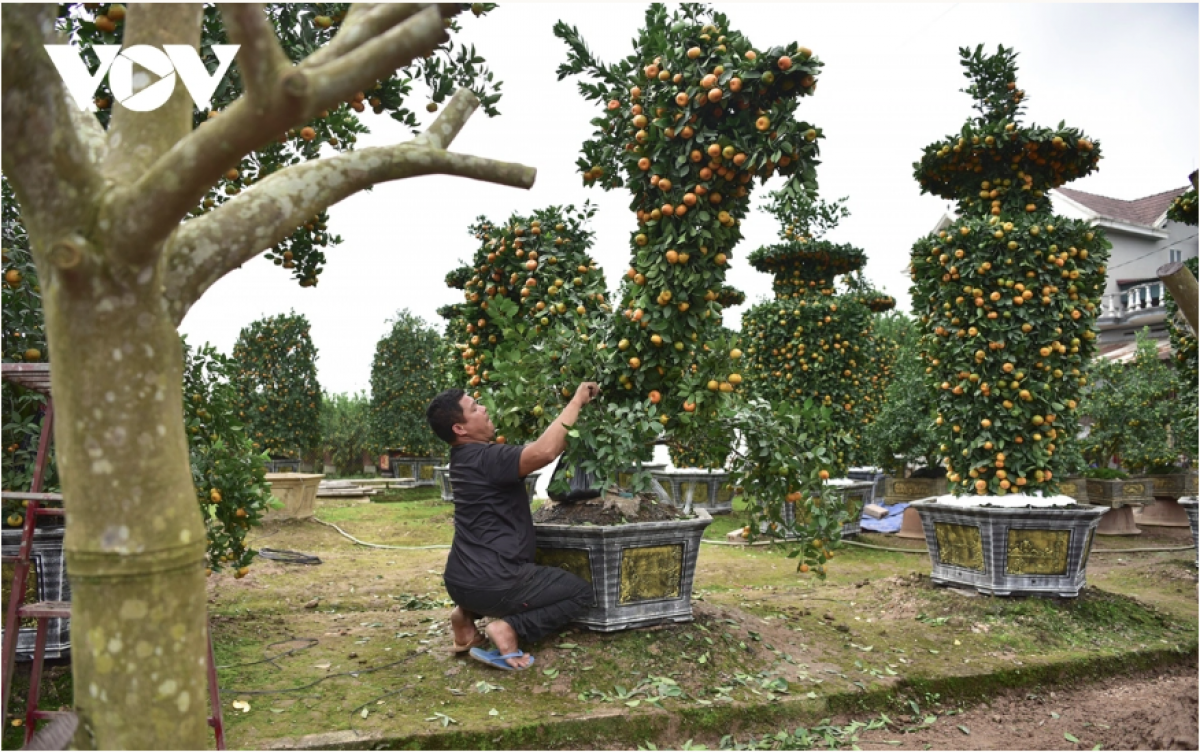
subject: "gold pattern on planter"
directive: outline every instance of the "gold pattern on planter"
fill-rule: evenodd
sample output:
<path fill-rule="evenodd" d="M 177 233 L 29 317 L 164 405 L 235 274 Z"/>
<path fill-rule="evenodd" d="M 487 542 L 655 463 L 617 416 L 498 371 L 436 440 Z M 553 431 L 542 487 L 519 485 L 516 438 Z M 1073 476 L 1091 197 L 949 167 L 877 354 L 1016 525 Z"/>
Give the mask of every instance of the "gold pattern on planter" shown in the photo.
<path fill-rule="evenodd" d="M 535 564 L 542 566 L 555 567 L 573 574 L 590 583 L 592 582 L 592 576 L 589 551 L 585 549 L 546 549 L 538 548 L 535 553 Z"/>
<path fill-rule="evenodd" d="M 687 498 L 687 490 L 690 486 L 692 490 L 692 501 L 696 504 L 708 504 L 708 484 L 705 482 L 693 482 L 691 483 L 682 483 L 680 487 L 684 498 Z"/>
<path fill-rule="evenodd" d="M 38 602 L 38 560 L 30 558 L 30 567 L 27 574 L 24 602 L 28 604 Z M 0 569 L 0 573 L 3 602 L 6 608 L 10 600 L 12 587 L 15 575 L 15 563 L 4 563 Z M 37 629 L 37 619 L 30 617 L 20 621 L 18 629 Z"/>
<path fill-rule="evenodd" d="M 430 464 L 420 465 L 420 479 L 425 480 L 429 480 L 433 479 L 434 473 L 434 466 Z"/>
<path fill-rule="evenodd" d="M 1083 551 L 1082 561 L 1080 567 L 1081 570 L 1087 569 L 1086 568 L 1095 534 L 1095 528 L 1092 528 L 1089 532 L 1087 541 Z"/>
<path fill-rule="evenodd" d="M 1081 494 L 1086 494 L 1086 483 L 1082 481 L 1073 479 L 1065 480 L 1060 483 L 1060 494 L 1067 496 L 1073 499 L 1079 500 Z"/>
<path fill-rule="evenodd" d="M 618 602 L 623 605 L 639 601 L 679 597 L 681 592 L 683 565 L 683 547 L 680 543 L 668 545 L 628 548 L 621 551 L 619 594 Z"/>
<path fill-rule="evenodd" d="M 1008 535 L 1006 573 L 1012 575 L 1059 575 L 1066 574 L 1070 535 L 1070 530 L 1010 529 Z"/>
<path fill-rule="evenodd" d="M 1128 482 L 1121 485 L 1122 496 L 1142 497 L 1146 495 L 1146 489 L 1145 484 L 1141 483 Z"/>
<path fill-rule="evenodd" d="M 938 546 L 938 557 L 941 563 L 981 571 L 985 568 L 980 531 L 977 526 L 942 523 L 935 523 L 935 535 Z"/>
<path fill-rule="evenodd" d="M 722 503 L 731 501 L 734 494 L 734 490 L 732 484 L 724 484 L 718 488 L 716 496 L 717 496 L 716 501 Z"/>

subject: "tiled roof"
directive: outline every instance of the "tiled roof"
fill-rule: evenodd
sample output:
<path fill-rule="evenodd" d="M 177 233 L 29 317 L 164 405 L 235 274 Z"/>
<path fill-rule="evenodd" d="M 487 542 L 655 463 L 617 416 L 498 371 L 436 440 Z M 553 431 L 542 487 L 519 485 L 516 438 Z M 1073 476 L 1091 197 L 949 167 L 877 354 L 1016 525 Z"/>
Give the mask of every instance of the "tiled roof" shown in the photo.
<path fill-rule="evenodd" d="M 1059 187 L 1055 190 L 1071 200 L 1104 217 L 1142 226 L 1152 226 L 1165 212 L 1175 197 L 1189 189 L 1185 186 L 1150 196 L 1130 201 L 1115 199 L 1066 188 Z"/>

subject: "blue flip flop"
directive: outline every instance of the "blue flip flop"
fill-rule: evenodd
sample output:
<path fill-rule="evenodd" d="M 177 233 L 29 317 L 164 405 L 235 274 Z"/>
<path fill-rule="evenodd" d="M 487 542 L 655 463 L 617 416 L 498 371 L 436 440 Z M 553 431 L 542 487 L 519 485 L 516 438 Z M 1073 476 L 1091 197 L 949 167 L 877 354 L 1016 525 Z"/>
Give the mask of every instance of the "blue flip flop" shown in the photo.
<path fill-rule="evenodd" d="M 470 656 L 474 659 L 495 668 L 511 671 L 516 670 L 525 670 L 522 668 L 515 668 L 507 663 L 505 659 L 512 658 L 519 658 L 527 654 L 519 650 L 512 653 L 501 655 L 499 650 L 495 649 L 491 650 L 484 650 L 478 647 L 470 649 Z M 530 656 L 530 667 L 534 662 L 534 657 Z"/>

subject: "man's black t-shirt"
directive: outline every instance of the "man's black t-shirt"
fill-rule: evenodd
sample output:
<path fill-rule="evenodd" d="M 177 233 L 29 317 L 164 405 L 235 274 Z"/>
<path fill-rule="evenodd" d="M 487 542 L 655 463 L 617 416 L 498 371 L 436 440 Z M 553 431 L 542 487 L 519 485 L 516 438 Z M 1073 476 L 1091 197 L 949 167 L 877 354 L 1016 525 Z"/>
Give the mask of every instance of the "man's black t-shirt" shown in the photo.
<path fill-rule="evenodd" d="M 523 479 L 519 476 L 519 460 L 523 446 L 473 443 L 452 447 L 449 472 L 454 494 L 455 534 L 443 577 L 447 583 L 475 589 L 507 589 L 525 578 L 533 565 L 536 543 L 528 496 Z"/>

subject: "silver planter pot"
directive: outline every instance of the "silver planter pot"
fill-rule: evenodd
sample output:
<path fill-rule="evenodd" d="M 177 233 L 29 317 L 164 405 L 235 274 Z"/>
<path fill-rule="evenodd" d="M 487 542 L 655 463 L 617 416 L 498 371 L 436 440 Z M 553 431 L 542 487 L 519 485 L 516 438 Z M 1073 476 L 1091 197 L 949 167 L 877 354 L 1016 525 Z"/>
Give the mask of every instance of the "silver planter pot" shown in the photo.
<path fill-rule="evenodd" d="M 699 508 L 694 519 L 605 526 L 548 524 L 535 524 L 537 549 L 536 561 L 539 565 L 559 567 L 589 581 L 593 585 L 594 604 L 573 623 L 596 631 L 609 632 L 670 622 L 687 622 L 692 620 L 691 596 L 700 543 L 704 530 L 713 520 L 705 510 Z"/>
<path fill-rule="evenodd" d="M 392 477 L 399 479 L 405 478 L 414 479 L 416 487 L 429 486 L 436 486 L 434 470 L 441 463 L 441 459 L 436 457 L 401 457 L 391 456 L 388 461 Z"/>
<path fill-rule="evenodd" d="M 65 526 L 39 527 L 35 531 L 30 558 L 32 562 L 27 581 L 25 604 L 43 601 L 71 601 L 71 596 L 64 560 L 63 547 Z M 70 619 L 56 618 L 47 621 L 46 658 L 60 658 L 70 652 Z M 36 634 L 36 619 L 28 619 L 19 627 L 16 652 L 19 660 L 31 660 L 34 650 Z M 3 530 L 3 556 L 18 556 L 22 533 L 22 529 Z M 14 565 L 5 563 L 3 567 L 4 602 L 7 607 L 14 574 Z"/>
<path fill-rule="evenodd" d="M 913 502 L 910 507 L 918 510 L 932 564 L 931 578 L 935 584 L 969 587 L 990 595 L 1052 595 L 1075 598 L 1085 585 L 1086 564 L 1100 519 L 1107 508 L 1087 505 L 1076 509 L 1050 508 L 1021 508 L 957 507 L 928 502 Z"/>
<path fill-rule="evenodd" d="M 657 484 L 655 491 L 663 501 L 687 512 L 703 509 L 711 515 L 731 513 L 734 490 L 728 482 L 729 474 L 723 470 L 686 469 L 656 470 L 651 473 Z"/>
<path fill-rule="evenodd" d="M 1198 532 L 1198 498 L 1194 496 L 1189 497 L 1183 497 L 1178 500 L 1179 505 L 1183 508 L 1187 515 L 1189 522 L 1194 544 L 1197 546 L 1197 554 L 1196 565 L 1200 569 L 1200 532 Z"/>

